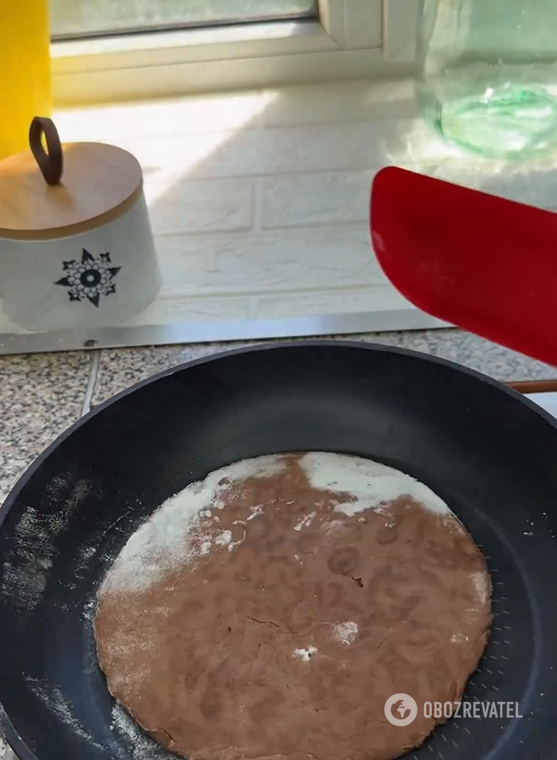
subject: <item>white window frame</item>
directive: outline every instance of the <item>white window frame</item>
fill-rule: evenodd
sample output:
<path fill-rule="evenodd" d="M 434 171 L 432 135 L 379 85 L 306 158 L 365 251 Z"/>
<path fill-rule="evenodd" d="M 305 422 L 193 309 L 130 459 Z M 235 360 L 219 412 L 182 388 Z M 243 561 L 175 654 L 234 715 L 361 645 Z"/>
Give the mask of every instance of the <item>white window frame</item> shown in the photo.
<path fill-rule="evenodd" d="M 412 61 L 412 40 L 415 36 L 414 10 L 420 0 L 319 0 L 319 22 L 281 22 L 161 32 L 73 41 L 57 41 L 52 44 L 53 95 L 57 106 L 76 105 L 90 102 L 132 100 L 200 92 L 255 88 L 407 73 Z"/>
<path fill-rule="evenodd" d="M 383 7 L 384 56 L 387 61 L 412 64 L 415 62 L 418 25 L 421 9 L 422 0 L 384 0 Z"/>

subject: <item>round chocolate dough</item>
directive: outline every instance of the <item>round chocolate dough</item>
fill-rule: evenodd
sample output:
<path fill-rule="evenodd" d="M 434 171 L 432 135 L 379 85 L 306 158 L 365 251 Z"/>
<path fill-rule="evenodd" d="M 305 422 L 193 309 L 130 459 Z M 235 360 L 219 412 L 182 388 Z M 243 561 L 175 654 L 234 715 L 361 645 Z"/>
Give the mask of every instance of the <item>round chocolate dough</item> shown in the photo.
<path fill-rule="evenodd" d="M 309 760 L 389 760 L 422 743 L 435 727 L 435 719 L 424 717 L 424 702 L 457 702 L 485 648 L 491 622 L 490 603 L 491 585 L 484 558 L 458 519 L 430 489 L 398 471 L 364 459 L 335 454 L 309 453 L 262 457 L 226 467 L 169 499 L 129 540 L 99 588 L 95 630 L 99 661 L 110 691 L 144 729 L 165 748 L 192 760 L 280 759 Z M 394 694 L 408 694 L 418 703 L 418 717 L 405 728 L 388 722 L 384 704 Z"/>

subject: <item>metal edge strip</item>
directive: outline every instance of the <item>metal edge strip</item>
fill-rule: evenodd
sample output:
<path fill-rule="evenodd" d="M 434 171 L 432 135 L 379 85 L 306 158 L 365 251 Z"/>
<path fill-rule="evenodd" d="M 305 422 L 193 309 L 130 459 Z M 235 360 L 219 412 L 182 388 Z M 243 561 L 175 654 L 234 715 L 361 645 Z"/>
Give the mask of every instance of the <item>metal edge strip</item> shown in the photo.
<path fill-rule="evenodd" d="M 415 309 L 399 309 L 386 311 L 261 320 L 255 319 L 206 322 L 189 322 L 166 325 L 151 325 L 135 327 L 109 327 L 19 334 L 0 334 L 0 355 L 69 351 L 89 349 L 208 343 L 359 334 L 386 331 L 413 330 L 451 327 L 437 319 Z"/>

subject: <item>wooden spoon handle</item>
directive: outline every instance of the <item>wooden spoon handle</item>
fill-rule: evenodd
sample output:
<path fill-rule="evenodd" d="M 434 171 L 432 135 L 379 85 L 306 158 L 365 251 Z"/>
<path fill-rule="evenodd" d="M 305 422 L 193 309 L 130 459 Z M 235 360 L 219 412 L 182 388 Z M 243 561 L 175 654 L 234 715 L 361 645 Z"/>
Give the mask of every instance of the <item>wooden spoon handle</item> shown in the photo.
<path fill-rule="evenodd" d="M 34 156 L 46 182 L 51 186 L 60 184 L 63 171 L 63 155 L 61 142 L 56 127 L 51 119 L 44 117 L 35 117 L 31 123 L 29 133 L 29 141 L 31 150 Z M 42 141 L 43 133 L 45 137 L 48 153 L 44 149 Z"/>
<path fill-rule="evenodd" d="M 522 381 L 509 383 L 510 387 L 519 392 L 524 394 L 557 392 L 557 380 L 543 380 L 539 381 Z"/>

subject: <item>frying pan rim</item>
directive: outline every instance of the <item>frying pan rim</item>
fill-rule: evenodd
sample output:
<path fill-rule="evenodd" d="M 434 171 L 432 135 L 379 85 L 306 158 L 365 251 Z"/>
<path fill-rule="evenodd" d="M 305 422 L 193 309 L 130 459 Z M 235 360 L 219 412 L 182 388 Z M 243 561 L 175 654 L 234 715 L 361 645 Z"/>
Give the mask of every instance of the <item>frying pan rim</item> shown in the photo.
<path fill-rule="evenodd" d="M 446 367 L 469 376 L 498 389 L 536 413 L 557 431 L 557 420 L 543 408 L 506 384 L 479 371 L 444 358 L 405 348 L 377 343 L 342 339 L 324 339 L 320 340 L 297 340 L 264 342 L 221 351 L 184 362 L 143 379 L 106 400 L 75 421 L 68 429 L 64 431 L 44 450 L 35 459 L 21 475 L 0 506 L 0 531 L 6 517 L 23 488 L 43 463 L 60 444 L 90 420 L 121 399 L 142 388 L 183 370 L 217 361 L 226 357 L 257 352 L 285 349 L 320 348 L 339 348 L 354 349 L 406 356 Z M 0 727 L 5 739 L 20 760 L 40 760 L 18 734 L 9 718 L 0 697 Z"/>

